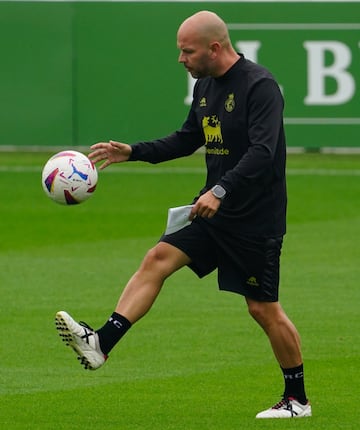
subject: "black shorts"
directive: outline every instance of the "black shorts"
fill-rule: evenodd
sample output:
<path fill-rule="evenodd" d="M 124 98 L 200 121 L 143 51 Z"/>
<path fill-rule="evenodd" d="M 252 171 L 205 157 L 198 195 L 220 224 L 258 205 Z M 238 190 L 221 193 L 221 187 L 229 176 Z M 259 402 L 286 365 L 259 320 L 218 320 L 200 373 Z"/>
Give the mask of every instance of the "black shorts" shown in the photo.
<path fill-rule="evenodd" d="M 196 218 L 190 225 L 172 234 L 162 236 L 160 241 L 168 243 L 183 251 L 191 260 L 189 267 L 201 278 L 218 268 L 218 281 L 219 289 L 237 293 L 254 300 L 266 302 L 278 302 L 280 257 L 283 237 L 269 238 L 256 238 L 222 232 L 215 228 L 205 221 Z"/>

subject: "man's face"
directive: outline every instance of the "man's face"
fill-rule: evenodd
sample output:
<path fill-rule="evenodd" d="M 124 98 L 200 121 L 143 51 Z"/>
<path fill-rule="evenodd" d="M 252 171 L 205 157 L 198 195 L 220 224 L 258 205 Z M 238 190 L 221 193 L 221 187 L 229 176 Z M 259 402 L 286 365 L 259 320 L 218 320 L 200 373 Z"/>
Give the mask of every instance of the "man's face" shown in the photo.
<path fill-rule="evenodd" d="M 183 64 L 187 71 L 191 74 L 193 78 L 200 78 L 211 75 L 211 50 L 209 46 L 205 41 L 200 39 L 190 32 L 185 33 L 179 30 L 178 34 L 177 45 L 180 52 L 178 61 Z"/>

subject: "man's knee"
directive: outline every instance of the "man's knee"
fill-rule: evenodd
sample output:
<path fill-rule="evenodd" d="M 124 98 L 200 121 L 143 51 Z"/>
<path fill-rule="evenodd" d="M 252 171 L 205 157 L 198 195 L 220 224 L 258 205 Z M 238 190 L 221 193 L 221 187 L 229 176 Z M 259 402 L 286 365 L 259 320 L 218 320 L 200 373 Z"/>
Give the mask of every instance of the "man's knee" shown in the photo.
<path fill-rule="evenodd" d="M 165 277 L 168 276 L 181 267 L 188 264 L 188 259 L 184 253 L 178 249 L 166 243 L 160 242 L 157 245 L 147 251 L 140 268 L 140 270 L 147 270 L 156 271 L 163 274 Z"/>
<path fill-rule="evenodd" d="M 166 253 L 157 246 L 159 245 L 156 245 L 156 246 L 148 250 L 145 256 L 144 260 L 148 261 L 150 263 L 155 263 L 159 261 L 164 260 L 166 257 Z"/>
<path fill-rule="evenodd" d="M 140 270 L 155 270 L 157 267 L 162 262 L 166 261 L 166 253 L 160 248 L 159 248 L 157 244 L 156 246 L 148 250 L 144 257 L 141 265 Z"/>
<path fill-rule="evenodd" d="M 254 301 L 247 301 L 248 307 L 248 311 L 251 316 L 257 321 L 263 318 L 264 314 L 264 311 L 263 306 L 260 302 Z"/>
<path fill-rule="evenodd" d="M 269 323 L 274 322 L 280 317 L 281 312 L 281 308 L 278 302 L 261 302 L 247 299 L 248 309 L 249 313 L 262 327 L 266 327 Z"/>

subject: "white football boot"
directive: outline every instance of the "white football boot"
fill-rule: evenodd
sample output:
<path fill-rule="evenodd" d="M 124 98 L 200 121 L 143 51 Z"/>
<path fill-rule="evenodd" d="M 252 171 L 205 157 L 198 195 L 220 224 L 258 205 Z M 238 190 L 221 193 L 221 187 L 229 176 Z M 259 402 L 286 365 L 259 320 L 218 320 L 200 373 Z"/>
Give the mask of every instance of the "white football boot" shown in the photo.
<path fill-rule="evenodd" d="M 308 417 L 312 415 L 311 404 L 308 402 L 304 405 L 297 401 L 296 399 L 290 397 L 288 398 L 284 398 L 278 403 L 271 408 L 261 412 L 256 415 L 256 418 L 295 418 Z"/>
<path fill-rule="evenodd" d="M 98 335 L 93 329 L 83 322 L 77 323 L 66 311 L 59 311 L 56 315 L 55 320 L 56 328 L 58 331 L 60 336 L 64 342 L 74 350 L 78 357 L 78 359 L 85 369 L 91 370 L 95 370 L 102 366 L 108 357 L 100 350 Z"/>

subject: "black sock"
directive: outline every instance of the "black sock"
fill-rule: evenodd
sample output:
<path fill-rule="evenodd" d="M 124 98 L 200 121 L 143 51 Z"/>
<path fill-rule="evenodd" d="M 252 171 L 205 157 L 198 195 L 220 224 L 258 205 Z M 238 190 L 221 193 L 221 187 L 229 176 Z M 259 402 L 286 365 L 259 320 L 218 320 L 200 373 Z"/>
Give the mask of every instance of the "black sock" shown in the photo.
<path fill-rule="evenodd" d="M 103 353 L 107 355 L 116 344 L 125 334 L 130 328 L 132 324 L 123 316 L 115 312 L 114 312 L 109 319 L 102 328 L 96 331 L 99 337 L 100 348 Z"/>
<path fill-rule="evenodd" d="M 284 374 L 285 389 L 284 396 L 285 398 L 292 397 L 297 399 L 301 403 L 306 405 L 307 401 L 304 385 L 304 380 L 303 363 L 300 366 L 293 368 L 286 369 L 282 368 L 283 376 Z"/>

